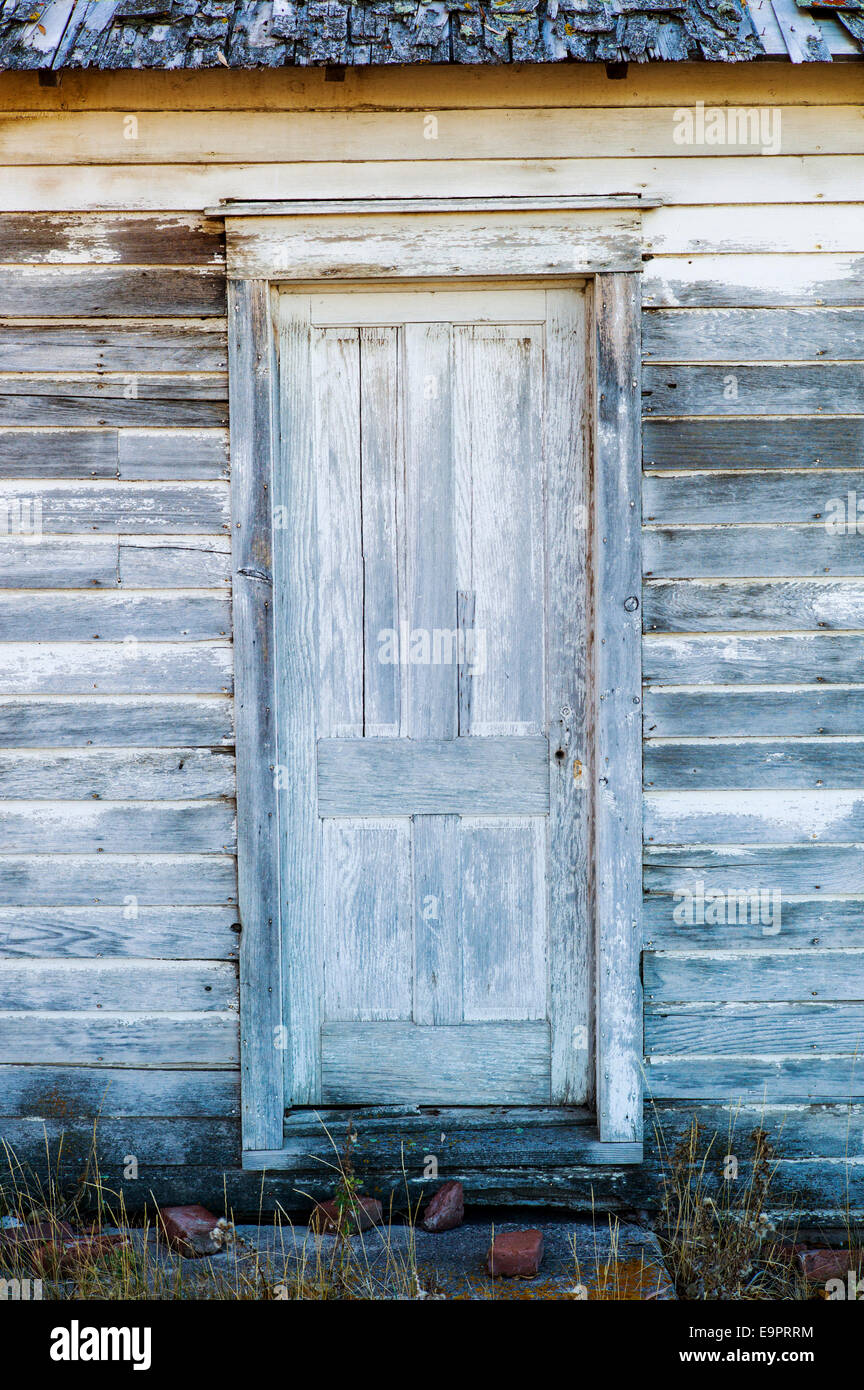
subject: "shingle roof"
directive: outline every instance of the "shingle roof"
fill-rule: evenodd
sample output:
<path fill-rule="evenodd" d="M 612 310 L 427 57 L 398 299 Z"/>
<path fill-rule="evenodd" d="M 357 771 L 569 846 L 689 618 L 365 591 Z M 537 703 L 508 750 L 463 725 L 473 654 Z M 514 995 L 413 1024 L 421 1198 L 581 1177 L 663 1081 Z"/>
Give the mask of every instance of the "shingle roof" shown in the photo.
<path fill-rule="evenodd" d="M 830 61 L 833 51 L 859 54 L 864 47 L 864 0 L 825 1 L 819 19 L 795 7 L 795 0 L 355 0 L 145 0 L 0 0 L 0 69 L 261 67 L 320 64 L 343 65 L 426 63 L 478 64 L 515 62 L 693 60 L 744 61 L 780 53 L 796 61 Z"/>

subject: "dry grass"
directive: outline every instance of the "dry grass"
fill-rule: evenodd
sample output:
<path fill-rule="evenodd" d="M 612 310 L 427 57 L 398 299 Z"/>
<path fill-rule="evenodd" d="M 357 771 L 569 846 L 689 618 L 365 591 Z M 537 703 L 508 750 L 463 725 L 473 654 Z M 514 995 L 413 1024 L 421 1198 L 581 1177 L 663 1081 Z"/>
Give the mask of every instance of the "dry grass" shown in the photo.
<path fill-rule="evenodd" d="M 391 1209 L 372 1243 L 350 1239 L 358 1225 L 359 1182 L 351 1159 L 356 1136 L 349 1124 L 343 1143 L 333 1141 L 332 1181 L 342 1232 L 333 1240 L 307 1239 L 305 1225 L 296 1229 L 283 1209 L 260 1221 L 268 1240 L 250 1245 L 233 1231 L 233 1214 L 225 1205 L 225 1260 L 180 1260 L 151 1220 L 127 1213 L 122 1191 L 111 1190 L 99 1173 L 94 1144 L 79 1180 L 71 1190 L 61 1177 L 62 1144 L 53 1159 L 48 1149 L 41 1175 L 23 1166 L 6 1146 L 0 1147 L 0 1210 L 7 1238 L 15 1222 L 41 1223 L 45 1232 L 37 1269 L 31 1257 L 5 1251 L 0 1258 L 3 1279 L 43 1277 L 43 1298 L 125 1301 L 207 1299 L 224 1301 L 418 1299 L 447 1297 L 439 1288 L 424 1286 L 416 1261 L 413 1211 L 397 1226 Z M 779 1204 L 770 1191 L 778 1159 L 765 1132 L 758 1129 L 736 1141 L 733 1118 L 728 1135 L 704 1133 L 696 1120 L 672 1148 L 658 1131 L 662 1175 L 657 1231 L 666 1268 L 680 1300 L 798 1300 L 824 1296 L 824 1291 L 808 1287 L 796 1266 L 793 1247 L 796 1226 L 794 1210 L 783 1212 L 782 1232 L 775 1225 Z M 574 1285 L 571 1294 L 551 1291 L 545 1296 L 640 1302 L 659 1296 L 657 1269 L 645 1260 L 620 1258 L 616 1218 L 596 1215 L 595 1232 L 606 1226 L 590 1270 L 581 1270 L 574 1251 Z M 78 1234 L 96 1236 L 121 1230 L 128 1237 L 120 1247 L 100 1252 L 89 1246 L 78 1259 L 62 1253 L 69 1226 Z M 849 1246 L 864 1245 L 861 1235 L 849 1228 Z"/>

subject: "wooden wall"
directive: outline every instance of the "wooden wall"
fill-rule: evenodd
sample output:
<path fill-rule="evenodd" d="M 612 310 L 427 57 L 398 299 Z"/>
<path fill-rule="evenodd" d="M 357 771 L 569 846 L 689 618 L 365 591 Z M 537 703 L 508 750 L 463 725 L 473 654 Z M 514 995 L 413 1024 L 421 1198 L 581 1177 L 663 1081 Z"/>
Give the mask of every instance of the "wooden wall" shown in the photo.
<path fill-rule="evenodd" d="M 139 1156 L 142 1189 L 217 1201 L 226 1166 L 230 1199 L 255 1207 L 259 1178 L 237 1172 L 234 902 L 223 292 L 218 231 L 201 213 L 224 198 L 444 193 L 643 193 L 668 204 L 644 216 L 645 479 L 646 1078 L 656 1117 L 673 1138 L 695 1107 L 709 1128 L 723 1128 L 740 1100 L 739 1134 L 762 1120 L 779 1138 L 781 1191 L 800 1191 L 809 1210 L 864 1206 L 864 1070 L 855 1064 L 864 1036 L 864 556 L 862 536 L 825 531 L 827 503 L 857 489 L 864 432 L 863 66 L 778 64 L 632 67 L 626 81 L 608 81 L 602 69 L 348 71 L 344 83 L 325 83 L 323 72 L 66 74 L 59 89 L 37 87 L 35 73 L 0 78 L 0 425 L 1 493 L 42 500 L 42 543 L 0 546 L 0 739 L 5 802 L 0 808 L 0 1028 L 2 1132 L 22 1149 L 71 1125 L 79 1144 L 104 1096 L 100 1143 L 107 1173 L 118 1176 L 125 1153 Z M 782 153 L 676 145 L 673 112 L 696 102 L 782 107 Z M 749 925 L 676 925 L 674 893 L 699 886 L 781 891 L 780 932 Z M 558 1174 L 549 1187 L 553 1200 L 646 1201 L 653 1190 L 654 1156 L 640 1173 Z M 265 1200 L 290 1197 L 291 1180 L 266 1179 Z M 493 1196 L 531 1195 L 505 1174 Z"/>

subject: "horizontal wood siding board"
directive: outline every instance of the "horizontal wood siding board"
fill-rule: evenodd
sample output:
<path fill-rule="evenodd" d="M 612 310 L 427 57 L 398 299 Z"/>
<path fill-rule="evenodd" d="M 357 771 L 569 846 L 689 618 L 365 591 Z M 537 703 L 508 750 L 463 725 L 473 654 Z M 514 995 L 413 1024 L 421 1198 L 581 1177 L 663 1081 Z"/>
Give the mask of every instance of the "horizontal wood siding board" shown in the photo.
<path fill-rule="evenodd" d="M 233 746 L 234 738 L 232 701 L 225 696 L 202 696 L 197 694 L 184 697 L 156 696 L 139 698 L 86 696 L 80 698 L 7 696 L 0 698 L 0 748 L 81 747 L 85 745 L 169 748 Z"/>
<path fill-rule="evenodd" d="M 233 110 L 228 121 L 220 110 L 185 110 L 180 118 L 171 110 L 141 112 L 134 140 L 125 133 L 123 113 L 90 110 L 6 111 L 0 129 L 0 159 L 10 166 L 32 164 L 35 146 L 46 164 L 79 165 L 114 163 L 122 166 L 160 164 L 243 165 L 252 149 L 262 164 L 294 160 L 314 162 L 341 160 L 359 162 L 401 159 L 434 162 L 463 158 L 467 148 L 475 159 L 547 159 L 550 150 L 566 149 L 569 155 L 585 158 L 624 156 L 641 159 L 673 158 L 684 164 L 707 161 L 705 143 L 681 140 L 680 108 L 674 105 L 627 108 L 614 103 L 590 109 L 570 106 L 509 107 L 503 121 L 500 109 L 455 107 L 439 100 L 428 107 L 436 114 L 436 139 L 423 139 L 419 113 L 413 110 L 294 110 L 287 122 L 282 111 Z M 855 155 L 864 152 L 855 106 L 780 103 L 769 142 L 758 131 L 759 111 L 730 112 L 728 137 L 707 148 L 709 157 L 781 155 L 773 136 L 782 129 L 782 155 Z"/>
<path fill-rule="evenodd" d="M 833 1001 L 829 1003 L 741 1003 L 645 1004 L 646 1053 L 650 1056 L 731 1056 L 808 1055 L 816 1051 L 833 1054 L 841 1058 L 860 1054 L 864 1030 L 864 1004 Z M 840 1062 L 837 1076 L 845 1076 L 844 1065 Z"/>
<path fill-rule="evenodd" d="M 0 372 L 138 372 L 227 372 L 227 344 L 225 330 L 208 331 L 202 323 L 152 320 L 141 323 L 91 322 L 30 323 L 2 320 L 0 324 Z"/>
<path fill-rule="evenodd" d="M 135 1154 L 143 1173 L 149 1165 L 171 1168 L 207 1163 L 237 1168 L 240 1162 L 239 1122 L 231 1119 L 203 1119 L 172 1116 L 169 1123 L 160 1118 L 118 1119 L 112 1111 L 109 1116 L 102 1115 L 96 1124 L 91 1120 L 47 1117 L 0 1119 L 0 1146 L 5 1144 L 14 1155 L 26 1155 L 46 1144 L 52 1153 L 62 1151 L 63 1161 L 85 1163 L 89 1158 L 97 1165 L 105 1187 L 117 1191 L 121 1184 L 125 1187 L 123 1154 Z M 111 1102 L 106 1095 L 106 1106 L 111 1110 Z"/>
<path fill-rule="evenodd" d="M 848 468 L 851 462 L 864 458 L 864 417 L 788 417 L 752 415 L 748 418 L 720 416 L 697 419 L 657 419 L 650 416 L 643 421 L 643 455 L 645 467 L 652 469 L 773 469 Z"/>
<path fill-rule="evenodd" d="M 823 900 L 797 899 L 787 896 L 782 899 L 780 931 L 776 932 L 776 924 L 764 924 L 761 912 L 755 914 L 748 909 L 746 915 L 735 910 L 735 921 L 728 921 L 731 914 L 724 908 L 722 922 L 702 921 L 703 912 L 696 913 L 694 903 L 693 924 L 682 919 L 682 897 L 671 894 L 650 893 L 646 896 L 643 908 L 643 937 L 646 950 L 664 950 L 690 952 L 775 946 L 779 949 L 810 953 L 817 949 L 864 948 L 864 900 L 852 897 Z"/>
<path fill-rule="evenodd" d="M 0 960 L 67 959 L 127 957 L 170 960 L 227 960 L 237 958 L 240 929 L 233 906 L 190 907 L 186 906 L 157 907 L 141 906 L 134 900 L 119 907 L 98 906 L 42 908 L 0 907 Z"/>
<path fill-rule="evenodd" d="M 155 479 L 159 480 L 228 478 L 229 473 L 228 433 L 223 429 L 193 430 L 161 429 L 157 430 L 123 429 L 118 434 L 118 470 L 121 479 Z"/>
<path fill-rule="evenodd" d="M 0 1011 L 0 1054 L 8 1064 L 25 1060 L 32 1065 L 135 1067 L 235 1067 L 238 1061 L 237 1013 L 204 1012 L 167 1013 L 84 1011 L 24 1011 Z"/>
<path fill-rule="evenodd" d="M 764 889 L 805 896 L 848 894 L 856 895 L 864 891 L 864 857 L 860 845 L 712 845 L 688 846 L 649 844 L 644 849 L 646 889 L 663 893 L 706 890 L 749 891 Z"/>
<path fill-rule="evenodd" d="M 843 738 L 833 742 L 822 739 L 761 739 L 746 738 L 736 742 L 723 740 L 672 742 L 645 741 L 643 762 L 644 782 L 647 788 L 659 790 L 687 788 L 726 789 L 730 788 L 811 789 L 815 788 L 864 789 L 864 738 Z"/>
<path fill-rule="evenodd" d="M 176 642 L 160 643 L 130 642 L 5 643 L 4 662 L 0 669 L 0 694 L 180 694 L 228 694 L 231 690 L 231 650 L 229 644 Z"/>
<path fill-rule="evenodd" d="M 417 813 L 506 814 L 547 814 L 549 807 L 549 750 L 546 738 L 488 738 L 451 740 L 325 739 L 318 742 L 318 809 L 321 816 L 408 815 Z"/>
<path fill-rule="evenodd" d="M 710 255 L 691 257 L 659 257 L 648 262 L 645 267 L 643 297 L 644 307 L 759 307 L 774 308 L 790 306 L 810 308 L 816 306 L 839 307 L 864 305 L 864 258 L 857 252 L 850 255 L 829 254 L 757 255 Z"/>
<path fill-rule="evenodd" d="M 118 438 L 116 429 L 100 429 L 73 431 L 61 430 L 22 430 L 0 429 L 0 475 L 3 479 L 22 478 L 38 480 L 46 478 L 113 478 L 118 476 Z"/>
<path fill-rule="evenodd" d="M 126 482 L 36 483 L 29 487 L 25 495 L 29 505 L 38 509 L 42 535 L 95 532 L 143 535 L 211 533 L 228 530 L 228 487 L 223 481 L 187 481 L 180 482 Z M 0 505 L 14 506 L 22 494 L 21 485 L 0 488 Z"/>
<path fill-rule="evenodd" d="M 148 537 L 125 535 L 119 541 L 117 564 L 120 584 L 125 587 L 158 588 L 213 588 L 231 584 L 231 562 L 226 536 L 218 536 L 154 541 Z"/>
<path fill-rule="evenodd" d="M 3 789 L 3 801 L 187 801 L 234 797 L 234 759 L 226 751 L 185 747 L 172 750 L 131 748 L 117 750 L 55 749 L 0 751 L 0 785 Z"/>
<path fill-rule="evenodd" d="M 236 1004 L 237 985 L 235 965 L 225 962 L 108 960 L 64 961 L 43 960 L 27 961 L 0 958 L 0 1012 L 27 1009 L 47 1011 L 101 1010 L 105 1013 L 226 1011 Z"/>
<path fill-rule="evenodd" d="M 823 521 L 797 525 L 726 525 L 722 527 L 682 526 L 670 527 L 648 526 L 643 533 L 645 577 L 679 578 L 770 577 L 792 574 L 797 577 L 819 577 L 829 575 L 860 577 L 864 574 L 864 536 L 850 530 L 836 534 L 830 532 Z M 830 491 L 832 474 L 825 476 L 825 502 L 839 495 Z"/>
<path fill-rule="evenodd" d="M 656 1113 L 656 1132 L 646 1136 L 646 1157 L 667 1153 L 684 1137 L 695 1119 L 705 1142 L 716 1136 L 716 1142 L 725 1144 L 731 1136 L 742 1149 L 742 1157 L 752 1145 L 752 1132 L 762 1129 L 782 1160 L 858 1157 L 861 1153 L 860 1137 L 864 1128 L 864 1112 L 858 1103 L 815 1103 L 781 1104 L 763 1104 L 760 1088 L 750 1104 L 742 1104 L 740 1096 L 721 1105 L 699 1103 L 677 1107 L 661 1104 Z"/>
<path fill-rule="evenodd" d="M 669 363 L 795 361 L 822 359 L 826 361 L 860 361 L 864 353 L 864 308 L 730 309 L 646 310 L 643 317 L 643 354 L 648 361 Z"/>
<path fill-rule="evenodd" d="M 644 698 L 644 728 L 647 736 L 692 737 L 741 736 L 808 736 L 821 735 L 838 736 L 859 735 L 864 727 L 864 689 L 844 687 L 834 689 L 810 685 L 799 689 L 742 689 L 729 686 L 713 690 L 687 690 L 647 689 Z"/>
<path fill-rule="evenodd" d="M 88 854 L 3 854 L 0 858 L 0 906 L 52 906 L 58 902 L 71 906 L 94 904 L 128 905 L 130 898 L 139 904 L 178 905 L 236 904 L 236 867 L 232 856 L 216 854 L 173 854 L 161 852 L 157 855 L 144 853 Z"/>
<path fill-rule="evenodd" d="M 696 954 L 648 951 L 644 957 L 644 984 L 646 1001 L 650 1003 L 716 1001 L 759 1001 L 776 1002 L 811 999 L 853 1001 L 864 1001 L 864 950 L 799 951 L 778 949 L 774 952 L 704 952 Z"/>
<path fill-rule="evenodd" d="M 646 631 L 674 632 L 789 629 L 864 630 L 864 578 L 822 580 L 781 579 L 760 581 L 705 582 L 700 580 L 649 581 L 643 589 L 643 623 Z"/>
<path fill-rule="evenodd" d="M 61 1065 L 48 1067 L 37 1065 L 0 1065 L 0 1116 L 42 1118 L 54 1121 L 92 1119 L 107 1112 L 116 1121 L 128 1117 L 197 1118 L 201 1119 L 234 1118 L 239 1115 L 239 1072 L 228 1070 L 195 1070 L 145 1068 L 139 1069 Z"/>
<path fill-rule="evenodd" d="M 864 654 L 864 637 L 844 634 L 800 634 L 648 636 L 643 643 L 643 666 L 645 678 L 651 684 L 779 684 L 810 681 L 816 675 L 821 682 L 840 683 L 859 681 Z"/>
<path fill-rule="evenodd" d="M 843 414 L 860 414 L 864 395 L 864 362 L 831 362 L 815 364 L 796 362 L 769 365 L 744 363 L 712 365 L 648 362 L 643 369 L 642 414 L 667 416 L 690 415 L 706 416 L 725 415 L 794 416 L 820 413 Z"/>
<path fill-rule="evenodd" d="M 644 832 L 647 841 L 668 844 L 678 843 L 795 844 L 864 842 L 864 790 L 786 790 L 688 790 L 650 791 L 644 797 Z"/>
<path fill-rule="evenodd" d="M 124 267 L 100 265 L 22 265 L 0 264 L 0 303 L 4 317 L 51 318 L 61 317 L 114 318 L 122 316 L 155 318 L 224 316 L 226 309 L 224 272 L 220 269 Z"/>
<path fill-rule="evenodd" d="M 103 213 L 98 216 L 57 213 L 6 214 L 0 215 L 0 263 L 67 264 L 73 263 L 123 265 L 218 265 L 224 261 L 224 226 L 220 221 L 195 215 L 138 217 Z"/>
<path fill-rule="evenodd" d="M 668 473 L 648 474 L 644 480 L 644 517 L 647 522 L 659 525 L 695 524 L 704 525 L 746 522 L 752 524 L 822 522 L 829 539 L 840 542 L 859 539 L 855 528 L 858 520 L 857 491 L 864 481 L 864 470 L 825 473 L 753 472 L 745 474 L 704 472 L 689 474 Z"/>
<path fill-rule="evenodd" d="M 0 853 L 49 852 L 68 854 L 93 852 L 120 853 L 132 848 L 142 852 L 158 852 L 168 848 L 177 853 L 232 853 L 236 847 L 235 815 L 233 805 L 225 801 L 171 802 L 6 802 L 0 803 Z"/>
<path fill-rule="evenodd" d="M 0 537 L 0 589 L 7 590 L 114 588 L 119 582 L 118 565 L 119 550 L 117 538 L 106 538 L 102 540 L 53 538 L 49 547 L 37 536 L 18 538 L 11 536 Z M 24 499 L 18 516 L 37 517 L 30 496 L 33 486 L 28 483 L 21 495 Z"/>
<path fill-rule="evenodd" d="M 202 381 L 180 375 L 158 379 L 135 376 L 133 382 L 106 378 L 98 382 L 76 381 L 66 378 L 51 380 L 32 377 L 0 380 L 0 425 L 20 427 L 66 425 L 76 427 L 115 427 L 156 426 L 224 427 L 227 423 L 227 405 L 223 383 L 217 380 Z M 132 394 L 137 382 L 138 394 Z"/>
<path fill-rule="evenodd" d="M 40 594 L 0 592 L 0 641 L 80 641 L 93 640 L 122 641 L 223 640 L 231 636 L 230 600 L 224 593 L 216 595 L 182 592 L 157 594 L 128 592 L 121 593 Z"/>
<path fill-rule="evenodd" d="M 363 1098 L 376 1103 L 401 1103 L 418 1100 L 440 1104 L 464 1102 L 467 1094 L 484 1104 L 507 1103 L 541 1104 L 550 1100 L 550 1045 L 548 1023 L 522 1021 L 502 1023 L 479 1023 L 454 1026 L 420 1026 L 410 1023 L 324 1023 L 321 1030 L 322 1066 L 322 1097 L 325 1104 L 353 1103 Z"/>
<path fill-rule="evenodd" d="M 506 145 L 504 158 L 490 160 L 463 158 L 454 161 L 417 159 L 418 136 L 407 159 L 277 163 L 248 162 L 226 170 L 217 163 L 168 165 L 156 162 L 131 172 L 126 165 L 98 162 L 89 166 L 21 165 L 0 190 L 0 207 L 7 211 L 55 211 L 59 198 L 70 212 L 109 206 L 123 187 L 127 209 L 141 211 L 185 210 L 191 207 L 216 206 L 227 194 L 240 201 L 293 201 L 301 187 L 305 200 L 426 197 L 451 198 L 454 186 L 472 188 L 475 197 L 536 197 L 539 189 L 544 196 L 597 198 L 599 188 L 609 193 L 646 185 L 646 163 L 638 157 L 576 159 L 545 154 L 541 160 L 513 160 Z M 860 202 L 860 156 L 811 155 L 742 158 L 740 152 L 734 155 L 704 154 L 703 159 L 659 157 L 651 161 L 647 193 L 671 205 L 707 206 L 715 213 L 722 204 L 811 204 L 823 213 L 831 204 Z M 499 134 L 507 129 L 506 118 L 498 111 Z"/>
<path fill-rule="evenodd" d="M 853 1101 L 864 1101 L 864 1067 L 858 1057 L 817 1057 L 773 1059 L 762 1057 L 676 1057 L 649 1058 L 645 1066 L 646 1093 L 651 1097 L 685 1101 L 691 1114 L 694 1097 L 728 1103 L 751 1102 L 757 1097 L 767 1103 L 820 1101 L 834 1095 Z M 662 1127 L 663 1115 L 661 1110 L 657 1123 Z"/>

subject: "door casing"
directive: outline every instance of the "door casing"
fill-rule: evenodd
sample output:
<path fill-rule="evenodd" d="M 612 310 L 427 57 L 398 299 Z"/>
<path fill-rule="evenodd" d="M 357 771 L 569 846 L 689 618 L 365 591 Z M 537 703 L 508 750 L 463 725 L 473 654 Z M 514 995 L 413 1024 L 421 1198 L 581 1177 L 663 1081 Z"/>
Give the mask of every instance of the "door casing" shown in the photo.
<path fill-rule="evenodd" d="M 472 283 L 565 283 L 572 278 L 589 279 L 591 304 L 591 503 L 593 630 L 591 683 L 593 716 L 593 883 L 596 978 L 596 1072 L 597 1144 L 608 1162 L 637 1162 L 642 1136 L 641 861 L 641 799 L 640 294 L 641 244 L 639 199 L 575 200 L 447 200 L 388 203 L 239 205 L 210 211 L 226 219 L 229 275 L 229 361 L 232 479 L 232 547 L 236 709 L 243 1167 L 276 1167 L 283 1148 L 284 1098 L 283 1059 L 290 1023 L 283 1015 L 274 618 L 274 517 L 279 440 L 278 379 L 274 303 L 280 286 L 417 284 L 445 279 L 467 288 Z M 313 517 L 294 517 L 296 544 L 312 533 Z"/>

